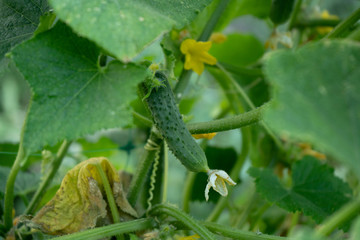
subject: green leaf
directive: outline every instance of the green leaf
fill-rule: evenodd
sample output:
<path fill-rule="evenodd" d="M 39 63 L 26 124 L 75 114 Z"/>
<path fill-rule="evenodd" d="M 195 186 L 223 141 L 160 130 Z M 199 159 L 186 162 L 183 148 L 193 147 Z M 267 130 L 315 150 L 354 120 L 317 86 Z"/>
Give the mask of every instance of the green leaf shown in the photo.
<path fill-rule="evenodd" d="M 119 59 L 124 60 L 129 60 L 143 50 L 146 46 L 166 32 L 174 28 L 180 28 L 192 21 L 203 8 L 211 2 L 211 0 L 185 0 L 179 1 L 157 0 L 150 1 L 144 0 L 116 0 L 112 1 L 98 0 L 80 0 L 76 1 L 68 0 L 49 0 L 59 18 L 64 21 L 74 29 L 79 34 L 92 40 Z"/>
<path fill-rule="evenodd" d="M 0 61 L 6 52 L 7 52 L 14 46 L 19 43 L 31 37 L 33 33 L 36 29 L 39 23 L 39 18 L 48 9 L 47 0 L 34 0 L 30 1 L 16 0 L 0 0 Z"/>
<path fill-rule="evenodd" d="M 273 86 L 272 92 L 274 100 L 272 105 L 265 114 L 264 118 L 268 125 L 278 134 L 302 141 L 310 143 L 325 153 L 331 155 L 341 162 L 345 163 L 360 177 L 360 129 L 359 125 L 360 119 L 360 67 L 360 44 L 347 41 L 323 41 L 312 44 L 308 44 L 297 50 L 281 50 L 268 55 L 265 62 L 265 74 Z"/>
<path fill-rule="evenodd" d="M 292 175 L 292 186 L 288 189 L 283 186 L 271 170 L 254 168 L 249 169 L 249 174 L 256 179 L 256 187 L 258 192 L 266 198 L 269 202 L 274 203 L 283 208 L 291 212 L 300 211 L 309 216 L 313 217 L 318 223 L 322 221 L 337 210 L 348 201 L 351 194 L 351 190 L 348 185 L 334 175 L 334 170 L 326 165 L 311 157 L 306 157 L 294 164 Z"/>
<path fill-rule="evenodd" d="M 33 95 L 25 126 L 23 145 L 27 151 L 33 152 L 48 144 L 53 145 L 63 139 L 71 140 L 104 128 L 111 128 L 124 126 L 132 122 L 132 118 L 129 103 L 136 98 L 136 85 L 146 77 L 146 70 L 142 67 L 131 64 L 125 65 L 118 61 L 112 61 L 105 68 L 97 65 L 99 50 L 94 44 L 85 39 L 77 37 L 64 23 L 58 23 L 54 28 L 46 32 L 39 34 L 34 38 L 16 47 L 12 52 L 13 59 L 32 89 Z"/>
<path fill-rule="evenodd" d="M 245 66 L 253 63 L 257 61 L 264 53 L 264 47 L 262 43 L 253 36 L 251 35 L 231 34 L 227 36 L 226 41 L 220 44 L 213 44 L 210 50 L 210 54 L 214 56 L 220 62 L 222 62 L 236 66 Z"/>

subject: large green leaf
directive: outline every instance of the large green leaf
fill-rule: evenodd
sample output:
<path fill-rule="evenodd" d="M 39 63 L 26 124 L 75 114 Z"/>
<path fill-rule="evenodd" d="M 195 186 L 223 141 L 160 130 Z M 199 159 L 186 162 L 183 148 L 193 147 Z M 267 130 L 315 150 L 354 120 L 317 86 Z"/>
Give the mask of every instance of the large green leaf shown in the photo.
<path fill-rule="evenodd" d="M 48 9 L 47 0 L 34 0 L 30 1 L 18 0 L 0 0 L 0 60 L 4 55 L 4 54 L 10 50 L 10 48 L 14 46 L 20 42 L 31 37 L 31 36 L 36 29 L 38 25 L 40 20 L 40 16 Z"/>
<path fill-rule="evenodd" d="M 261 169 L 253 167 L 249 169 L 249 174 L 256 179 L 256 188 L 258 192 L 266 198 L 269 202 L 274 203 L 283 208 L 291 212 L 300 211 L 306 215 L 311 216 L 318 222 L 321 222 L 325 218 L 333 213 L 348 201 L 351 194 L 351 190 L 349 186 L 341 180 L 335 176 L 332 169 L 326 165 L 311 157 L 306 157 L 294 164 L 292 175 L 292 185 L 290 189 L 285 188 L 271 170 L 267 169 Z"/>
<path fill-rule="evenodd" d="M 264 117 L 269 126 L 279 134 L 310 143 L 340 161 L 347 164 L 351 168 L 360 176 L 360 80 L 360 44 L 346 41 L 324 41 L 313 44 L 309 44 L 297 50 L 285 50 L 277 51 L 267 56 L 265 63 L 265 74 L 273 86 L 273 103 L 266 113 Z"/>
<path fill-rule="evenodd" d="M 39 34 L 34 38 L 16 47 L 12 52 L 12 57 L 16 65 L 29 83 L 33 93 L 32 101 L 26 122 L 23 143 L 26 150 L 32 152 L 47 144 L 52 145 L 65 138 L 70 140 L 101 129 L 125 126 L 133 121 L 129 107 L 129 102 L 136 98 L 136 85 L 145 78 L 146 72 L 143 67 L 130 64 L 125 65 L 118 61 L 112 61 L 105 68 L 97 65 L 99 50 L 95 45 L 87 40 L 76 36 L 64 23 L 59 23 L 49 31 Z"/>
<path fill-rule="evenodd" d="M 164 33 L 170 30 L 174 27 L 180 28 L 194 19 L 201 10 L 212 1 L 210 0 L 184 0 L 180 1 L 158 0 L 134 0 L 130 1 L 126 0 L 79 0 L 75 1 L 69 0 L 49 0 L 58 16 L 61 19 L 71 26 L 77 33 L 92 40 L 119 59 L 128 60 L 132 58 L 142 50 L 146 46 Z"/>

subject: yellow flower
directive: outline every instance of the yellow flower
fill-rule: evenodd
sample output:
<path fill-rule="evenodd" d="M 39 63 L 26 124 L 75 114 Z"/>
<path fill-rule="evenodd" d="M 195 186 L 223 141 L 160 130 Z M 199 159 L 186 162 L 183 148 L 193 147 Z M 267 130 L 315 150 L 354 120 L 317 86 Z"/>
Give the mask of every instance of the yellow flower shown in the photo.
<path fill-rule="evenodd" d="M 184 68 L 188 70 L 192 69 L 194 71 L 198 74 L 201 75 L 204 70 L 204 63 L 212 65 L 216 64 L 217 61 L 215 57 L 211 56 L 208 52 L 211 47 L 212 43 L 211 41 L 205 42 L 198 42 L 192 39 L 187 39 L 182 42 L 180 49 L 181 51 L 185 56 L 185 63 Z"/>
<path fill-rule="evenodd" d="M 335 20 L 339 19 L 338 16 L 329 14 L 330 13 L 326 10 L 322 11 L 320 18 L 321 17 L 323 19 L 335 19 Z M 323 35 L 324 35 L 332 31 L 333 27 L 317 27 L 316 29 L 318 33 L 322 34 Z"/>
<path fill-rule="evenodd" d="M 208 183 L 205 190 L 205 198 L 207 202 L 209 197 L 208 194 L 211 187 L 216 191 L 223 196 L 227 196 L 228 192 L 228 191 L 225 184 L 226 181 L 229 185 L 236 185 L 236 184 L 225 171 L 221 170 L 209 170 L 208 173 Z"/>
<path fill-rule="evenodd" d="M 192 134 L 192 135 L 195 139 L 199 139 L 204 138 L 209 140 L 213 138 L 217 133 L 215 131 L 215 133 L 199 134 Z"/>
<path fill-rule="evenodd" d="M 217 32 L 215 33 L 213 33 L 210 38 L 210 41 L 214 43 L 218 43 L 219 44 L 225 42 L 227 38 L 224 34 Z"/>

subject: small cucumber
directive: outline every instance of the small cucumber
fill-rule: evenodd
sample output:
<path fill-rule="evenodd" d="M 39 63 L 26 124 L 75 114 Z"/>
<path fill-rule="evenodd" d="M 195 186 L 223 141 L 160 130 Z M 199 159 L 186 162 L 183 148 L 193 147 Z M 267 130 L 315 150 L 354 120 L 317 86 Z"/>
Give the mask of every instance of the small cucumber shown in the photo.
<path fill-rule="evenodd" d="M 270 11 L 270 15 L 269 15 L 272 22 L 276 25 L 282 24 L 283 23 L 287 21 L 292 11 L 295 0 L 273 0 L 272 3 Z"/>
<path fill-rule="evenodd" d="M 146 90 L 151 92 L 145 100 L 153 117 L 156 126 L 161 134 L 168 144 L 169 148 L 173 153 L 188 170 L 196 172 L 208 172 L 209 169 L 206 157 L 204 152 L 191 135 L 184 123 L 176 103 L 174 95 L 165 75 L 161 72 L 157 70 L 154 81 L 159 81 L 159 85 L 151 90 Z"/>

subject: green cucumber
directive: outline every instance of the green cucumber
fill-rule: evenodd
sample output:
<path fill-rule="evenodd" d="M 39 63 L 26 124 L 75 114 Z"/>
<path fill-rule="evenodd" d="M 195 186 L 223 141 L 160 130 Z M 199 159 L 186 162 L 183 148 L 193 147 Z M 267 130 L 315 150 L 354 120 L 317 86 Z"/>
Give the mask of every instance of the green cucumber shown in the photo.
<path fill-rule="evenodd" d="M 283 23 L 287 21 L 291 14 L 295 0 L 273 0 L 272 3 L 269 16 L 272 22 L 276 25 L 282 24 Z"/>
<path fill-rule="evenodd" d="M 165 75 L 158 70 L 155 74 L 155 79 L 152 81 L 158 81 L 157 87 L 146 90 L 151 91 L 148 97 L 145 98 L 146 101 L 157 128 L 167 143 L 169 148 L 187 169 L 194 172 L 208 172 L 209 169 L 206 157 L 204 152 L 191 135 L 182 119 L 182 117 L 176 104 L 175 98 L 170 86 Z"/>

